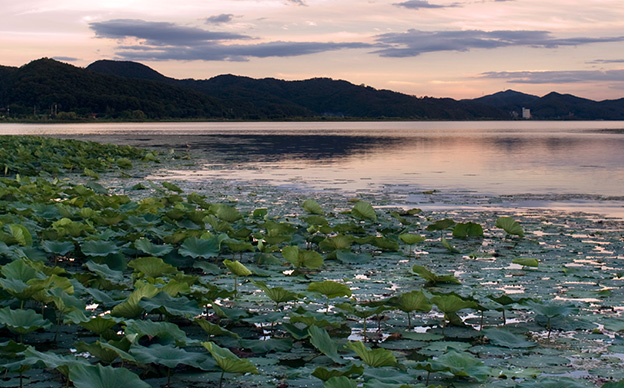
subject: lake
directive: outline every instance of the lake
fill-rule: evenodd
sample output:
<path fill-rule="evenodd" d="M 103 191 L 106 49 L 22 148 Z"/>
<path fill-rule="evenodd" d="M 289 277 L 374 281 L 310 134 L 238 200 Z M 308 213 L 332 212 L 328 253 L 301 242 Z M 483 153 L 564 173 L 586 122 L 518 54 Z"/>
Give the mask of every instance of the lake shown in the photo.
<path fill-rule="evenodd" d="M 353 195 L 358 193 L 391 194 L 394 201 L 423 208 L 545 207 L 570 211 L 586 211 L 624 218 L 624 122 L 592 121 L 588 122 L 506 121 L 502 122 L 317 122 L 157 123 L 58 124 L 50 125 L 28 124 L 0 124 L 0 134 L 33 134 L 120 144 L 189 150 L 200 162 L 199 168 L 162 173 L 152 177 L 204 181 L 220 179 L 267 184 L 290 190 L 315 191 Z"/>

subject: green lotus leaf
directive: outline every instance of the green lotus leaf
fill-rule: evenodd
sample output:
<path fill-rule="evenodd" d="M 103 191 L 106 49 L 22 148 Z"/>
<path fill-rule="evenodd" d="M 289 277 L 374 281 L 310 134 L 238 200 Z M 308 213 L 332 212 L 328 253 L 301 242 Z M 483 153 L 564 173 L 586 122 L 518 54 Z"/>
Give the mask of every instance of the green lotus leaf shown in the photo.
<path fill-rule="evenodd" d="M 207 341 L 201 343 L 209 352 L 215 360 L 218 366 L 226 373 L 246 373 L 259 374 L 259 372 L 255 365 L 251 363 L 248 359 L 242 359 L 235 355 L 227 349 L 220 347 L 212 342 Z"/>
<path fill-rule="evenodd" d="M 113 270 L 106 264 L 99 264 L 91 260 L 84 264 L 89 270 L 95 273 L 105 280 L 117 284 L 125 284 L 126 280 L 123 274 L 123 272 L 119 271 Z"/>
<path fill-rule="evenodd" d="M 161 258 L 155 257 L 140 257 L 129 262 L 128 266 L 136 270 L 135 271 L 144 276 L 154 278 L 162 276 L 166 274 L 173 274 L 178 272 L 177 268 L 171 265 L 164 262 Z"/>
<path fill-rule="evenodd" d="M 230 336 L 235 338 L 239 338 L 239 335 L 210 322 L 205 319 L 195 318 L 194 321 L 196 323 L 210 336 L 216 336 L 225 335 Z"/>
<path fill-rule="evenodd" d="M 291 350 L 293 346 L 293 342 L 291 339 L 279 338 L 271 338 L 269 339 L 263 339 L 259 340 L 245 339 L 241 340 L 241 345 L 242 347 L 251 351 L 256 354 L 266 354 L 272 352 L 285 352 Z"/>
<path fill-rule="evenodd" d="M 38 270 L 32 266 L 30 261 L 26 259 L 19 259 L 11 262 L 3 266 L 0 271 L 7 279 L 17 279 L 22 281 L 27 282 L 32 279 L 43 279 L 47 277 L 42 271 Z"/>
<path fill-rule="evenodd" d="M 0 323 L 12 331 L 21 334 L 25 334 L 44 328 L 51 327 L 52 323 L 46 319 L 44 319 L 42 315 L 35 312 L 34 310 L 26 309 L 13 310 L 8 307 L 0 308 Z"/>
<path fill-rule="evenodd" d="M 423 292 L 415 290 L 410 292 L 404 293 L 397 297 L 391 298 L 389 302 L 400 310 L 404 312 L 410 312 L 414 311 L 429 312 L 433 306 L 431 304 Z"/>
<path fill-rule="evenodd" d="M 351 211 L 351 213 L 354 217 L 358 219 L 376 221 L 377 219 L 377 214 L 372 206 L 369 202 L 361 201 L 357 201 Z"/>
<path fill-rule="evenodd" d="M 405 243 L 411 245 L 423 242 L 427 239 L 423 236 L 415 234 L 409 234 L 405 233 L 400 235 L 399 234 L 399 239 Z"/>
<path fill-rule="evenodd" d="M 224 221 L 231 223 L 243 218 L 241 214 L 240 214 L 238 210 L 233 207 L 223 204 L 211 204 L 210 210 L 215 216 Z"/>
<path fill-rule="evenodd" d="M 310 343 L 322 353 L 324 354 L 336 363 L 341 364 L 345 364 L 345 361 L 339 356 L 338 352 L 338 348 L 335 341 L 330 337 L 328 333 L 325 329 L 314 326 L 310 326 L 308 330 L 310 337 Z"/>
<path fill-rule="evenodd" d="M 412 271 L 422 278 L 427 281 L 426 286 L 432 286 L 441 283 L 457 284 L 461 284 L 459 280 L 452 275 L 437 275 L 427 269 L 423 266 L 419 265 L 415 265 L 412 267 Z"/>
<path fill-rule="evenodd" d="M 323 281 L 321 282 L 313 282 L 309 284 L 307 290 L 311 292 L 316 292 L 320 293 L 324 295 L 330 299 L 344 296 L 349 297 L 353 294 L 350 289 L 347 285 L 333 281 Z"/>
<path fill-rule="evenodd" d="M 59 370 L 63 375 L 67 375 L 71 366 L 82 365 L 91 365 L 86 359 L 80 357 L 76 357 L 72 355 L 65 356 L 51 352 L 40 352 L 32 347 L 28 347 L 23 354 L 28 358 L 44 364 L 46 368 Z"/>
<path fill-rule="evenodd" d="M 372 255 L 367 252 L 359 253 L 355 253 L 349 250 L 350 251 L 339 250 L 335 252 L 336 254 L 336 258 L 343 263 L 354 264 L 362 264 L 369 263 L 372 259 Z"/>
<path fill-rule="evenodd" d="M 468 353 L 451 350 L 447 353 L 439 357 L 436 361 L 438 364 L 448 368 L 448 371 L 452 373 L 456 376 L 472 378 L 476 379 L 478 381 L 484 381 L 489 375 L 492 370 L 483 363 Z"/>
<path fill-rule="evenodd" d="M 601 388 L 624 388 L 624 380 L 619 380 L 621 381 L 613 382 L 609 382 L 602 385 Z"/>
<path fill-rule="evenodd" d="M 455 222 L 451 219 L 442 219 L 444 220 L 439 220 L 427 226 L 426 230 L 431 231 L 439 231 L 444 230 L 455 224 Z"/>
<path fill-rule="evenodd" d="M 443 235 L 441 238 L 441 242 L 444 247 L 449 251 L 452 253 L 460 253 L 460 251 L 453 247 Z"/>
<path fill-rule="evenodd" d="M 379 348 L 369 350 L 362 342 L 356 341 L 358 342 L 349 342 L 346 346 L 347 348 L 352 350 L 361 358 L 363 362 L 372 367 L 394 366 L 397 362 L 396 358 L 392 352 L 387 349 Z"/>
<path fill-rule="evenodd" d="M 81 247 L 82 253 L 88 256 L 107 256 L 113 254 L 119 253 L 119 247 L 112 241 L 107 241 L 93 240 L 82 243 Z"/>
<path fill-rule="evenodd" d="M 364 371 L 364 365 L 352 365 L 344 367 L 340 369 L 335 369 L 329 370 L 325 368 L 321 367 L 316 368 L 312 374 L 312 376 L 316 377 L 322 380 L 322 381 L 326 381 L 334 377 L 338 377 L 342 376 L 347 377 L 360 376 Z"/>
<path fill-rule="evenodd" d="M 385 251 L 399 251 L 399 243 L 397 239 L 393 238 L 384 237 L 378 236 L 373 236 L 368 243 Z"/>
<path fill-rule="evenodd" d="M 568 388 L 582 388 L 595 387 L 595 384 L 589 384 L 576 378 L 562 377 L 546 377 L 540 379 L 524 381 L 517 385 L 516 384 L 516 388 L 559 388 L 563 387 Z M 604 388 L 605 385 L 601 386 Z"/>
<path fill-rule="evenodd" d="M 83 175 L 89 177 L 93 179 L 98 180 L 100 179 L 100 176 L 94 171 L 88 168 L 84 168 L 83 173 Z"/>
<path fill-rule="evenodd" d="M 137 375 L 125 368 L 121 368 L 105 367 L 98 364 L 93 366 L 76 365 L 69 367 L 69 378 L 75 388 L 116 388 L 121 387 L 146 388 L 151 388 L 151 386 L 140 379 Z"/>
<path fill-rule="evenodd" d="M 155 312 L 164 313 L 171 316 L 193 317 L 202 314 L 202 309 L 198 307 L 197 302 L 191 300 L 185 297 L 173 297 L 165 292 L 161 292 L 151 298 L 144 298 L 139 301 L 139 306 L 149 313 Z"/>
<path fill-rule="evenodd" d="M 125 336 L 130 339 L 134 343 L 138 342 L 142 337 L 146 336 L 152 339 L 154 338 L 158 338 L 160 343 L 167 344 L 174 342 L 178 344 L 185 344 L 188 340 L 186 333 L 179 328 L 176 324 L 168 322 L 156 322 L 149 320 L 127 320 L 125 328 Z"/>
<path fill-rule="evenodd" d="M 282 287 L 271 287 L 267 286 L 265 282 L 259 281 L 252 281 L 252 283 L 258 287 L 272 300 L 277 304 L 292 301 L 298 300 L 302 295 L 287 290 Z"/>
<path fill-rule="evenodd" d="M 338 235 L 331 237 L 327 238 L 319 243 L 319 249 L 324 251 L 345 250 L 349 250 L 353 244 L 354 240 L 353 236 L 344 235 L 339 233 Z"/>
<path fill-rule="evenodd" d="M 570 305 L 560 304 L 556 302 L 553 302 L 545 304 L 530 301 L 526 304 L 535 311 L 535 312 L 548 318 L 553 318 L 561 316 L 567 316 L 571 314 L 575 313 L 579 310 L 574 305 Z"/>
<path fill-rule="evenodd" d="M 87 352 L 91 355 L 95 357 L 99 360 L 104 363 L 109 364 L 116 360 L 119 356 L 118 353 L 110 349 L 103 347 L 101 341 L 96 341 L 95 343 L 91 343 L 81 342 L 75 343 L 74 346 L 78 352 L 82 353 Z"/>
<path fill-rule="evenodd" d="M 512 235 L 516 235 L 520 237 L 524 237 L 524 232 L 522 226 L 516 221 L 511 217 L 500 217 L 495 221 L 495 226 L 503 229 L 507 233 Z"/>
<path fill-rule="evenodd" d="M 296 268 L 300 268 L 317 269 L 324 265 L 324 260 L 322 255 L 315 251 L 305 250 L 301 250 L 296 246 L 287 246 L 282 249 L 282 254 L 285 260 L 290 261 Z"/>
<path fill-rule="evenodd" d="M 214 236 L 208 239 L 201 239 L 194 237 L 187 238 L 177 251 L 184 256 L 189 256 L 193 258 L 207 258 L 218 257 L 220 250 L 221 240 L 217 237 Z"/>
<path fill-rule="evenodd" d="M 166 181 L 162 181 L 164 182 L 161 182 L 162 186 L 168 190 L 181 194 L 183 191 L 181 188 L 174 184 Z"/>
<path fill-rule="evenodd" d="M 446 314 L 449 313 L 455 313 L 463 309 L 469 308 L 472 309 L 477 309 L 478 305 L 475 301 L 467 300 L 453 294 L 446 294 L 444 295 L 437 295 L 431 298 L 431 302 L 437 306 L 440 311 Z"/>
<path fill-rule="evenodd" d="M 161 257 L 169 253 L 173 250 L 173 246 L 169 244 L 155 244 L 145 238 L 141 238 L 134 242 L 134 247 L 138 250 L 142 252 L 151 256 Z"/>
<path fill-rule="evenodd" d="M 356 381 L 352 380 L 347 377 L 343 376 L 339 376 L 337 377 L 333 377 L 326 381 L 324 385 L 322 386 L 325 388 L 354 388 L 358 387 L 358 383 Z"/>
<path fill-rule="evenodd" d="M 31 234 L 25 226 L 18 224 L 11 224 L 8 226 L 10 234 L 15 241 L 19 244 L 23 246 L 31 246 L 33 243 L 33 239 Z"/>
<path fill-rule="evenodd" d="M 310 214 L 323 215 L 324 215 L 324 211 L 318 203 L 318 202 L 312 199 L 307 199 L 307 200 L 303 202 L 302 206 L 305 211 Z"/>
<path fill-rule="evenodd" d="M 70 252 L 75 251 L 75 246 L 73 242 L 69 241 L 65 241 L 45 240 L 46 241 L 41 241 L 40 245 L 46 252 L 63 256 Z"/>
<path fill-rule="evenodd" d="M 233 252 L 243 252 L 245 251 L 254 252 L 256 248 L 255 247 L 252 243 L 246 241 L 242 241 L 237 239 L 227 239 L 222 242 Z"/>
<path fill-rule="evenodd" d="M 124 360 L 136 363 L 136 359 L 128 352 L 132 344 L 126 336 L 121 339 L 116 341 L 101 342 L 99 341 L 95 342 L 105 351 L 114 353 L 119 357 Z"/>
<path fill-rule="evenodd" d="M 252 272 L 246 267 L 238 261 L 223 260 L 225 261 L 223 262 L 226 266 L 234 275 L 239 276 L 248 276 L 252 274 Z"/>
<path fill-rule="evenodd" d="M 86 329 L 98 335 L 102 335 L 108 331 L 118 323 L 114 318 L 99 316 L 97 316 L 85 322 L 81 322 L 80 325 Z"/>
<path fill-rule="evenodd" d="M 465 223 L 457 223 L 453 229 L 453 236 L 461 238 L 470 237 L 483 237 L 484 233 L 483 228 L 480 224 L 471 222 Z"/>
<path fill-rule="evenodd" d="M 531 258 L 517 258 L 512 260 L 512 264 L 513 263 L 527 267 L 538 267 L 539 263 L 537 259 Z"/>
<path fill-rule="evenodd" d="M 198 368 L 200 364 L 205 358 L 204 354 L 192 352 L 188 352 L 181 348 L 170 345 L 153 344 L 149 347 L 139 346 L 134 346 L 130 348 L 129 352 L 139 363 L 148 364 L 156 364 L 165 366 L 169 368 L 174 368 L 180 365 L 188 365 Z"/>
<path fill-rule="evenodd" d="M 504 347 L 512 349 L 523 348 L 528 348 L 535 347 L 536 344 L 506 330 L 502 329 L 492 328 L 488 328 L 483 331 L 487 338 L 495 345 Z"/>

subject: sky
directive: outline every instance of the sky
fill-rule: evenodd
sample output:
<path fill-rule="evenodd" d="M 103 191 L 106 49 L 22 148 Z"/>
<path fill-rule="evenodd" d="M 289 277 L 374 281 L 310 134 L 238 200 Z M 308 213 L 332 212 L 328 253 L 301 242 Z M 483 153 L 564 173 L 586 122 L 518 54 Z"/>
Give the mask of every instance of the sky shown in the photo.
<path fill-rule="evenodd" d="M 624 98 L 624 0 L 186 0 L 175 2 L 160 0 L 28 0 L 24 1 L 0 0 L 2 19 L 0 26 L 0 66 L 20 66 L 42 57 L 53 58 L 82 68 L 99 59 L 108 59 L 140 62 L 169 77 L 207 79 L 224 73 L 260 78 L 270 77 L 291 80 L 327 77 L 418 96 L 473 98 L 509 89 L 542 96 L 552 91 L 598 100 Z"/>

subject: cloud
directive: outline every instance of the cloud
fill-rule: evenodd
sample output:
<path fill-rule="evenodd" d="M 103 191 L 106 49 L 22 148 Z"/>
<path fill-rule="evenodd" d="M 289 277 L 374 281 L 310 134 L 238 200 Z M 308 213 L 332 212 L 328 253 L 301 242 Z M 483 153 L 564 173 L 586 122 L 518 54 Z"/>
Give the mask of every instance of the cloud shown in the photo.
<path fill-rule="evenodd" d="M 495 79 L 506 79 L 508 83 L 527 84 L 560 84 L 571 83 L 594 82 L 624 82 L 624 70 L 608 70 L 604 71 L 596 70 L 578 70 L 574 71 L 523 71 L 501 72 L 486 72 L 481 74 L 482 78 Z"/>
<path fill-rule="evenodd" d="M 502 47 L 525 46 L 531 47 L 552 48 L 563 46 L 575 46 L 593 43 L 616 42 L 624 42 L 624 36 L 597 38 L 576 38 L 558 39 L 553 37 L 549 31 L 527 30 L 512 31 L 506 30 L 490 31 L 474 30 L 452 31 L 424 31 L 412 29 L 402 33 L 389 33 L 376 36 L 376 40 L 382 48 L 374 52 L 383 57 L 410 57 L 429 52 L 444 51 L 467 51 L 471 49 L 492 49 Z"/>
<path fill-rule="evenodd" d="M 624 63 L 624 59 L 599 59 L 592 61 L 591 61 L 587 63 L 594 64 L 605 64 L 620 63 Z"/>
<path fill-rule="evenodd" d="M 425 8 L 425 9 L 442 8 L 456 7 L 458 6 L 457 2 L 451 5 L 442 5 L 432 4 L 425 0 L 411 0 L 400 3 L 394 3 L 393 5 L 402 7 L 410 9 L 418 9 Z"/>
<path fill-rule="evenodd" d="M 187 27 L 165 22 L 152 22 L 135 19 L 116 19 L 111 21 L 89 23 L 89 25 L 98 37 L 102 38 L 121 39 L 130 37 L 145 40 L 146 44 L 155 46 L 178 45 L 196 44 L 214 41 L 248 39 L 252 38 L 246 35 L 223 32 L 214 32 L 193 27 Z"/>
<path fill-rule="evenodd" d="M 143 45 L 125 46 L 120 47 L 116 54 L 119 59 L 140 61 L 145 60 L 159 61 L 170 60 L 194 60 L 217 61 L 246 61 L 253 57 L 257 58 L 278 57 L 288 57 L 299 56 L 344 49 L 367 48 L 371 45 L 360 43 L 308 42 L 295 42 L 275 41 L 264 43 L 243 45 L 212 43 L 192 46 L 164 47 L 151 47 Z"/>
<path fill-rule="evenodd" d="M 233 14 L 221 14 L 212 16 L 206 18 L 205 21 L 208 24 L 220 24 L 227 23 L 233 20 L 234 16 Z"/>
<path fill-rule="evenodd" d="M 254 39 L 246 35 L 214 32 L 192 27 L 186 27 L 164 22 L 150 22 L 139 20 L 118 19 L 105 22 L 91 23 L 90 26 L 98 37 L 112 39 L 135 38 L 141 41 L 137 44 L 128 44 L 118 47 L 116 53 L 117 59 L 132 60 L 195 60 L 218 61 L 246 61 L 253 57 L 257 58 L 278 57 L 291 57 L 345 49 L 372 48 L 371 44 L 356 42 L 297 42 L 279 41 L 244 44 L 233 44 L 232 40 Z"/>
<path fill-rule="evenodd" d="M 56 56 L 52 58 L 58 61 L 67 62 L 71 62 L 78 61 L 78 58 L 73 57 L 61 56 Z"/>
<path fill-rule="evenodd" d="M 307 6 L 307 4 L 302 0 L 286 0 L 290 3 L 301 6 Z"/>

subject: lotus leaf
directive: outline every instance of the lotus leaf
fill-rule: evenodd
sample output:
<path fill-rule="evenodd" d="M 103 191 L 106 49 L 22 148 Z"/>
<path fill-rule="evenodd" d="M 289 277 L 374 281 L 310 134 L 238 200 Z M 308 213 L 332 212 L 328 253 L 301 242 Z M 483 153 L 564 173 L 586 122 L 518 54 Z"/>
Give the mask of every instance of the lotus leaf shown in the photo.
<path fill-rule="evenodd" d="M 103 241 L 93 240 L 82 243 L 81 248 L 84 255 L 91 256 L 107 256 L 113 254 L 119 253 L 119 247 L 112 241 Z"/>
<path fill-rule="evenodd" d="M 518 264 L 527 267 L 538 267 L 539 264 L 537 259 L 531 258 L 517 258 L 512 260 L 512 263 Z"/>
<path fill-rule="evenodd" d="M 215 236 L 208 239 L 201 239 L 194 237 L 190 237 L 186 239 L 179 249 L 179 253 L 185 256 L 189 256 L 193 258 L 205 258 L 218 257 L 220 250 L 220 246 L 223 239 Z"/>
<path fill-rule="evenodd" d="M 41 314 L 36 313 L 34 310 L 26 309 L 13 310 L 8 307 L 0 308 L 0 323 L 10 329 L 10 330 L 20 334 L 26 334 L 42 328 L 50 327 L 52 323 L 44 318 Z"/>
<path fill-rule="evenodd" d="M 43 272 L 33 267 L 32 262 L 27 259 L 19 259 L 11 262 L 3 266 L 0 270 L 4 276 L 8 279 L 15 279 L 27 282 L 32 279 L 43 279 L 47 276 Z"/>
<path fill-rule="evenodd" d="M 188 340 L 185 332 L 180 329 L 176 324 L 168 322 L 156 322 L 149 320 L 126 320 L 125 335 L 132 343 L 137 343 L 142 337 L 146 336 L 151 339 L 158 338 L 160 343 L 166 344 L 174 343 L 184 345 Z"/>
<path fill-rule="evenodd" d="M 282 249 L 282 254 L 285 260 L 289 261 L 291 263 L 297 268 L 302 268 L 315 269 L 319 268 L 324 265 L 324 261 L 323 256 L 318 253 L 318 252 L 306 250 L 301 250 L 296 246 L 289 246 Z"/>
<path fill-rule="evenodd" d="M 492 343 L 496 345 L 513 349 L 520 348 L 526 348 L 535 347 L 536 344 L 506 330 L 494 328 L 484 329 L 484 334 L 489 338 Z"/>
<path fill-rule="evenodd" d="M 483 237 L 484 233 L 483 228 L 480 224 L 471 222 L 461 223 L 456 224 L 453 230 L 453 236 L 461 238 L 470 237 Z"/>
<path fill-rule="evenodd" d="M 276 338 L 256 340 L 244 339 L 240 342 L 242 347 L 251 351 L 256 354 L 264 354 L 272 352 L 285 352 L 291 350 L 293 346 L 292 339 Z"/>
<path fill-rule="evenodd" d="M 11 237 L 19 244 L 23 246 L 31 246 L 33 243 L 33 239 L 31 234 L 25 226 L 18 224 L 12 224 L 8 226 Z"/>
<path fill-rule="evenodd" d="M 188 365 L 197 368 L 201 368 L 201 363 L 205 360 L 205 355 L 200 353 L 189 352 L 181 348 L 170 345 L 153 344 L 149 347 L 139 346 L 134 346 L 130 348 L 129 352 L 138 362 L 146 364 L 152 363 L 165 366 L 168 368 L 174 368 L 180 365 Z"/>
<path fill-rule="evenodd" d="M 302 206 L 305 211 L 310 214 L 323 215 L 324 215 L 324 211 L 318 203 L 318 202 L 312 199 L 307 199 L 307 200 L 303 202 Z"/>
<path fill-rule="evenodd" d="M 326 381 L 334 377 L 338 377 L 342 376 L 349 377 L 357 376 L 361 375 L 364 371 L 364 366 L 358 365 L 351 365 L 340 369 L 335 369 L 329 370 L 325 368 L 321 367 L 316 368 L 312 374 L 313 376 L 318 378 L 322 380 L 322 381 Z"/>
<path fill-rule="evenodd" d="M 278 305 L 281 303 L 298 300 L 302 295 L 287 290 L 282 287 L 270 287 L 266 285 L 266 283 L 259 281 L 253 281 L 253 284 L 260 288 L 266 295 Z"/>
<path fill-rule="evenodd" d="M 377 214 L 372 206 L 369 202 L 361 201 L 356 202 L 351 211 L 351 213 L 355 218 L 363 220 L 367 220 L 376 221 L 377 219 Z"/>
<path fill-rule="evenodd" d="M 339 376 L 337 377 L 333 377 L 326 381 L 324 385 L 322 386 L 325 388 L 354 388 L 358 387 L 358 383 L 356 381 L 352 380 L 347 377 L 343 376 Z"/>
<path fill-rule="evenodd" d="M 113 270 L 106 264 L 99 264 L 91 260 L 84 264 L 89 270 L 95 273 L 105 280 L 115 284 L 123 284 L 127 281 L 124 277 L 123 272 L 119 271 Z"/>
<path fill-rule="evenodd" d="M 235 338 L 239 338 L 239 335 L 210 322 L 205 319 L 197 318 L 193 321 L 196 323 L 209 335 L 207 336 L 212 336 L 227 335 Z"/>
<path fill-rule="evenodd" d="M 28 347 L 24 353 L 25 357 L 34 361 L 43 363 L 47 368 L 59 370 L 64 375 L 68 375 L 70 368 L 77 365 L 90 365 L 88 361 L 83 358 L 76 357 L 72 355 L 70 356 L 65 356 L 49 352 L 40 352 L 32 347 Z"/>
<path fill-rule="evenodd" d="M 140 257 L 129 262 L 128 266 L 135 269 L 137 272 L 143 276 L 150 277 L 154 278 L 162 276 L 166 274 L 173 274 L 178 272 L 177 268 L 171 265 L 164 262 L 161 258 L 155 257 Z"/>
<path fill-rule="evenodd" d="M 240 358 L 233 354 L 230 350 L 220 347 L 212 342 L 209 341 L 201 343 L 209 352 L 215 360 L 218 366 L 226 373 L 246 373 L 259 374 L 258 369 L 249 360 Z"/>
<path fill-rule="evenodd" d="M 449 372 L 453 373 L 455 376 L 473 378 L 478 381 L 483 381 L 490 375 L 491 369 L 468 353 L 462 352 L 458 352 L 453 350 L 439 357 L 435 362 L 443 367 L 447 367 Z"/>
<path fill-rule="evenodd" d="M 173 246 L 169 244 L 161 244 L 163 245 L 153 243 L 147 239 L 142 238 L 135 241 L 134 245 L 136 249 L 151 256 L 161 257 L 169 253 L 173 250 Z"/>
<path fill-rule="evenodd" d="M 439 231 L 444 230 L 455 224 L 454 220 L 448 219 L 445 219 L 434 222 L 434 223 L 427 226 L 426 230 L 431 231 Z"/>
<path fill-rule="evenodd" d="M 369 350 L 363 343 L 358 341 L 359 342 L 349 342 L 346 346 L 347 348 L 352 350 L 361 358 L 363 362 L 372 367 L 376 367 L 393 366 L 398 362 L 392 352 L 388 350 L 380 348 Z"/>
<path fill-rule="evenodd" d="M 515 387 L 518 388 L 559 388 L 563 387 L 570 388 L 583 388 L 594 387 L 594 384 L 589 385 L 589 383 L 581 381 L 577 379 L 566 377 L 548 377 L 535 380 L 530 380 L 522 382 Z"/>
<path fill-rule="evenodd" d="M 252 272 L 246 267 L 238 261 L 223 260 L 226 266 L 234 275 L 239 276 L 248 276 L 252 274 Z"/>
<path fill-rule="evenodd" d="M 441 242 L 444 247 L 449 251 L 452 253 L 460 253 L 460 251 L 453 247 L 443 235 L 441 238 Z"/>
<path fill-rule="evenodd" d="M 335 341 L 331 338 L 326 330 L 322 328 L 313 325 L 313 326 L 308 327 L 308 332 L 310 336 L 310 343 L 322 353 L 324 354 L 336 363 L 341 364 L 345 364 L 345 361 L 339 356 L 338 351 L 338 347 Z"/>
<path fill-rule="evenodd" d="M 507 233 L 512 235 L 516 235 L 520 237 L 524 237 L 524 231 L 521 225 L 511 217 L 499 217 L 496 221 L 495 226 L 503 229 Z"/>
<path fill-rule="evenodd" d="M 165 292 L 161 292 L 151 298 L 144 298 L 139 301 L 139 306 L 148 312 L 151 313 L 157 312 L 166 314 L 171 316 L 192 317 L 200 315 L 202 313 L 202 309 L 198 307 L 197 302 L 185 297 L 173 297 Z"/>
<path fill-rule="evenodd" d="M 90 331 L 98 335 L 101 335 L 107 332 L 118 323 L 116 320 L 110 317 L 96 316 L 87 321 L 79 323 L 81 326 Z"/>
<path fill-rule="evenodd" d="M 162 181 L 164 182 L 161 182 L 162 186 L 168 190 L 178 193 L 182 193 L 183 191 L 181 188 L 174 184 L 166 181 Z"/>
<path fill-rule="evenodd" d="M 411 245 L 422 242 L 423 242 L 427 239 L 425 237 L 420 235 L 414 234 L 409 234 L 406 233 L 399 235 L 399 239 L 405 243 Z"/>
<path fill-rule="evenodd" d="M 397 297 L 391 298 L 389 302 L 400 310 L 408 314 L 408 327 L 411 328 L 411 323 L 410 312 L 415 311 L 428 312 L 432 309 L 432 305 L 422 291 L 415 291 L 417 290 L 402 294 Z"/>
<path fill-rule="evenodd" d="M 427 281 L 425 286 L 433 286 L 439 283 L 460 284 L 460 281 L 452 275 L 437 275 L 420 265 L 414 265 L 412 268 L 413 272 L 419 276 Z"/>
<path fill-rule="evenodd" d="M 238 210 L 233 207 L 223 204 L 211 204 L 210 210 L 215 216 L 224 221 L 231 223 L 236 221 L 242 219 L 242 215 L 240 214 Z"/>
<path fill-rule="evenodd" d="M 93 366 L 73 365 L 69 370 L 69 378 L 76 388 L 116 388 L 124 386 L 136 388 L 151 388 L 151 386 L 143 381 L 135 374 L 124 368 L 105 367 L 98 364 Z"/>
<path fill-rule="evenodd" d="M 311 292 L 316 292 L 320 293 L 324 295 L 330 299 L 344 296 L 349 297 L 352 295 L 351 291 L 347 285 L 333 281 L 323 281 L 321 282 L 314 282 L 310 283 L 307 289 Z"/>

